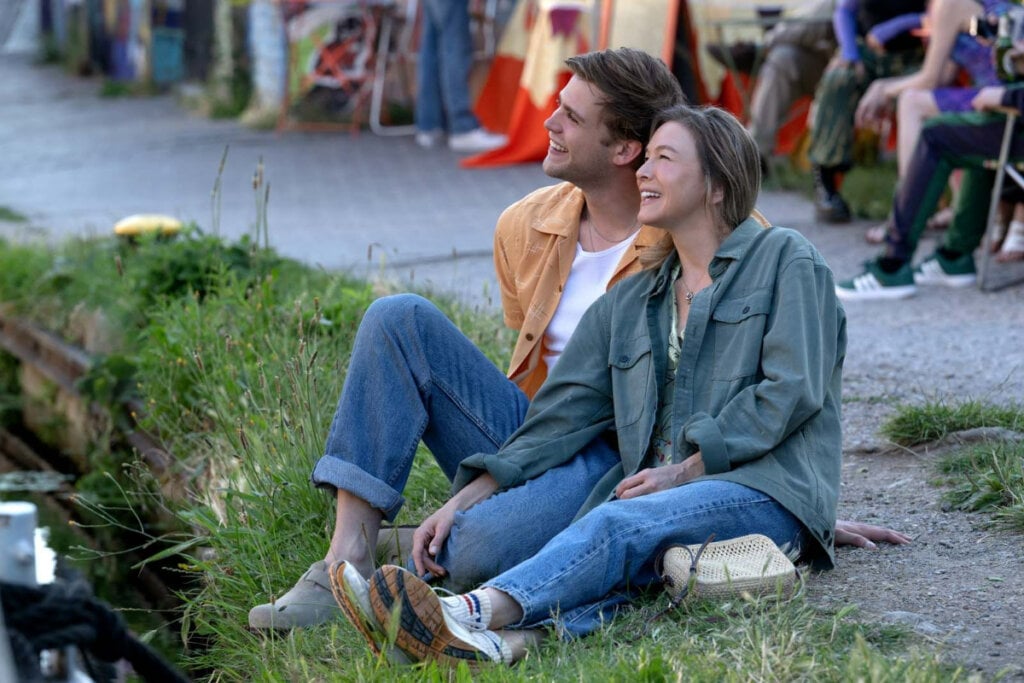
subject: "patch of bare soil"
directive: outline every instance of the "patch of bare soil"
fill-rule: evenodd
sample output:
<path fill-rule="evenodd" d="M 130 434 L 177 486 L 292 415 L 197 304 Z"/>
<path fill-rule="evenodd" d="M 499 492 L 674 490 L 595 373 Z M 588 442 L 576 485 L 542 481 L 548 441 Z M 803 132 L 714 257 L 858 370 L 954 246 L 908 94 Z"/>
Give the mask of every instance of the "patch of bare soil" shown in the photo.
<path fill-rule="evenodd" d="M 1023 435 L 975 430 L 950 436 L 941 442 L 909 450 L 888 448 L 866 443 L 844 453 L 843 482 L 838 517 L 896 528 L 913 537 L 912 543 L 902 546 L 881 545 L 875 550 L 839 548 L 836 570 L 816 575 L 809 583 L 809 596 L 815 603 L 836 609 L 850 604 L 859 607 L 855 617 L 861 621 L 900 624 L 939 647 L 946 661 L 962 666 L 968 673 L 980 672 L 982 679 L 1024 680 L 1024 572 L 1022 568 L 1024 535 L 993 526 L 990 514 L 961 512 L 942 503 L 943 488 L 934 484 L 937 474 L 936 460 L 943 454 L 979 438 L 1018 437 Z"/>

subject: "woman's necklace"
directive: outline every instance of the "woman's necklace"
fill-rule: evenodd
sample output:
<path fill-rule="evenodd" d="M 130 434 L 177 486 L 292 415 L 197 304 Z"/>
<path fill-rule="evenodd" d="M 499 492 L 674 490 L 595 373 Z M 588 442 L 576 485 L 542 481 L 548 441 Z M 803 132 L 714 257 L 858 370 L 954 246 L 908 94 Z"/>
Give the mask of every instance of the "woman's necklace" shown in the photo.
<path fill-rule="evenodd" d="M 684 299 L 687 305 L 691 305 L 695 294 L 687 285 L 685 281 L 684 274 L 682 270 L 680 270 L 680 274 L 678 280 L 684 290 L 685 290 Z"/>
<path fill-rule="evenodd" d="M 600 231 L 588 209 L 584 209 L 586 222 L 589 227 L 590 252 L 594 252 L 598 251 L 596 244 L 595 235 L 600 238 L 606 243 L 613 245 L 618 244 L 627 239 L 635 233 L 639 226 L 639 219 L 634 219 L 627 234 L 623 237 L 619 239 L 612 239 L 607 237 Z"/>

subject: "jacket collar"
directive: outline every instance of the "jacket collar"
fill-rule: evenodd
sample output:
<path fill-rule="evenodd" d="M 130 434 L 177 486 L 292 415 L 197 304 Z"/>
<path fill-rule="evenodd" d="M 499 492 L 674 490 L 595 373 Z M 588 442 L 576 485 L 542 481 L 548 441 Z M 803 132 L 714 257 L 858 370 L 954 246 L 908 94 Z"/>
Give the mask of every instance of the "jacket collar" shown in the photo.
<path fill-rule="evenodd" d="M 723 242 L 717 251 L 709 266 L 709 273 L 714 280 L 720 277 L 726 270 L 731 262 L 742 260 L 751 247 L 755 239 L 767 229 L 754 218 L 748 218 L 735 228 Z M 674 250 L 658 269 L 657 275 L 648 290 L 648 296 L 660 295 L 665 289 L 670 281 L 671 270 L 678 261 L 678 255 Z"/>
<path fill-rule="evenodd" d="M 545 211 L 541 218 L 531 224 L 531 228 L 542 233 L 566 237 L 576 236 L 579 230 L 580 218 L 585 199 L 582 190 L 566 182 L 563 195 L 564 210 Z"/>

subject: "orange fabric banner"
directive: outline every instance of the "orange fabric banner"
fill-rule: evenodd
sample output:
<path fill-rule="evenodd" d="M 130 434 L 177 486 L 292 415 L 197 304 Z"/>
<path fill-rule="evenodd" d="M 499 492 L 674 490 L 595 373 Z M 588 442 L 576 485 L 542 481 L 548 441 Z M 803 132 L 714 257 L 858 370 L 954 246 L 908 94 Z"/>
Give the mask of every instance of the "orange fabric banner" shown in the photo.
<path fill-rule="evenodd" d="M 507 26 L 499 52 L 477 103 L 476 112 L 484 127 L 508 134 L 508 142 L 504 147 L 465 159 L 460 163 L 464 168 L 487 167 L 543 160 L 549 140 L 542 123 L 555 110 L 557 94 L 571 77 L 563 62 L 569 57 L 586 52 L 590 49 L 590 29 L 589 2 L 554 2 L 550 0 L 527 1 L 523 0 L 516 9 Z M 524 45 L 522 67 L 517 69 L 516 61 L 519 51 Z M 508 80 L 518 71 L 518 79 Z M 507 127 L 502 125 L 507 116 Z"/>

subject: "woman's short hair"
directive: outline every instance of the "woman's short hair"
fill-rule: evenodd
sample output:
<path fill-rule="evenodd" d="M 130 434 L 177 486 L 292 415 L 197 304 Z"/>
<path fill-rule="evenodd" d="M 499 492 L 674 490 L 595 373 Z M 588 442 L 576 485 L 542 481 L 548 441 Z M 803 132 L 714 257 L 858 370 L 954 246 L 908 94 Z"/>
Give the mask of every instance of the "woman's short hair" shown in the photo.
<path fill-rule="evenodd" d="M 650 134 L 666 123 L 675 122 L 684 126 L 693 136 L 705 179 L 705 202 L 709 205 L 714 187 L 722 188 L 723 197 L 718 214 L 727 229 L 732 230 L 752 214 L 760 188 L 761 171 L 758 147 L 746 129 L 732 114 L 712 106 L 695 107 L 686 105 L 676 105 L 661 111 L 654 119 Z"/>
<path fill-rule="evenodd" d="M 662 61 L 641 50 L 623 47 L 592 52 L 568 58 L 566 63 L 571 73 L 599 89 L 603 97 L 603 121 L 609 130 L 613 141 L 636 140 L 646 145 L 652 130 L 651 123 L 659 111 L 686 102 L 678 81 Z"/>

